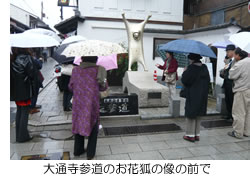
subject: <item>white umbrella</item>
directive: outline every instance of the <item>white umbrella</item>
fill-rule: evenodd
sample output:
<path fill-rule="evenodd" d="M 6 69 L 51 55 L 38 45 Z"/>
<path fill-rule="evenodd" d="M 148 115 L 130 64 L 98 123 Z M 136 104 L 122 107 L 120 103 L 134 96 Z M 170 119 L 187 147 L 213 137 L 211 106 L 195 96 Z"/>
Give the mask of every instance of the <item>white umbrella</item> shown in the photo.
<path fill-rule="evenodd" d="M 59 44 L 59 42 L 55 40 L 55 39 L 50 36 L 39 34 L 25 33 L 22 33 L 18 34 L 10 34 L 10 45 L 11 47 L 28 48 L 46 47 L 58 46 Z"/>
<path fill-rule="evenodd" d="M 52 37 L 59 42 L 61 42 L 61 38 L 54 32 L 53 31 L 41 28 L 36 28 L 34 29 L 30 29 L 25 31 L 24 33 L 41 34 L 46 35 L 47 35 Z"/>
<path fill-rule="evenodd" d="M 239 32 L 241 33 L 234 34 L 230 36 L 229 40 L 234 44 L 239 47 L 243 50 L 244 50 L 249 53 L 250 53 L 250 32 Z"/>
<path fill-rule="evenodd" d="M 107 56 L 112 54 L 127 53 L 127 51 L 120 45 L 116 43 L 106 42 L 107 41 L 91 40 L 88 40 L 80 42 L 69 44 L 69 45 L 62 53 L 62 55 L 64 55 L 68 57 L 77 56 Z"/>
<path fill-rule="evenodd" d="M 79 35 L 73 35 L 75 36 L 71 36 L 62 41 L 61 45 L 66 44 L 67 44 L 80 41 L 84 41 L 87 39 Z"/>

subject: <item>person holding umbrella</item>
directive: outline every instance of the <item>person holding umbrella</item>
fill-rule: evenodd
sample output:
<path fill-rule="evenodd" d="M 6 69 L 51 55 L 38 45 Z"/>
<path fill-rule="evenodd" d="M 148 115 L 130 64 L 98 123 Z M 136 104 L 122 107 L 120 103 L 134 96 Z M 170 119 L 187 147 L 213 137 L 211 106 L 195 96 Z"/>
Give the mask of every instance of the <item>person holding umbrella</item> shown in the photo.
<path fill-rule="evenodd" d="M 64 111 L 72 111 L 72 107 L 71 100 L 73 96 L 73 93 L 69 90 L 68 86 L 70 81 L 71 76 L 62 74 L 61 77 L 61 79 L 62 83 L 61 83 L 63 91 L 63 107 Z"/>
<path fill-rule="evenodd" d="M 14 50 L 16 54 L 13 54 L 13 58 L 11 58 L 10 70 L 11 78 L 11 88 L 10 97 L 11 101 L 15 101 L 17 106 L 16 119 L 16 141 L 21 143 L 22 142 L 26 142 L 31 140 L 32 138 L 29 134 L 27 126 L 28 126 L 28 120 L 30 107 L 31 103 L 31 99 L 33 95 L 34 91 L 34 83 L 35 85 L 34 79 L 36 75 L 34 73 L 34 66 L 33 59 L 31 56 L 30 50 L 25 48 L 17 48 Z"/>
<path fill-rule="evenodd" d="M 202 116 L 206 115 L 207 109 L 208 92 L 209 90 L 210 78 L 208 70 L 206 65 L 201 63 L 200 59 L 203 58 L 198 54 L 191 53 L 187 56 L 191 63 L 183 73 L 182 76 L 181 80 L 185 88 L 186 101 L 185 106 L 185 114 L 187 125 L 186 131 L 186 135 L 183 138 L 188 141 L 195 142 L 195 141 L 199 141 L 200 137 L 200 116 Z"/>
<path fill-rule="evenodd" d="M 229 132 L 228 131 L 228 135 L 236 138 L 243 138 L 243 136 L 247 136 L 246 137 L 250 136 L 250 73 L 249 75 L 250 69 L 250 59 L 247 52 L 242 50 L 238 47 L 235 51 L 234 57 L 236 61 L 234 65 L 231 68 L 229 72 L 229 78 L 233 80 L 234 82 L 233 93 L 234 91 L 234 100 L 232 112 L 233 118 L 234 119 L 233 124 L 233 131 Z"/>
<path fill-rule="evenodd" d="M 39 112 L 41 111 L 37 108 L 41 108 L 41 105 L 36 105 L 39 93 L 39 89 L 42 88 L 43 88 L 43 82 L 44 78 L 40 70 L 42 69 L 43 63 L 42 58 L 38 58 L 35 54 L 35 50 L 33 49 L 33 66 L 34 76 L 35 74 L 34 80 L 35 84 L 34 85 L 34 91 L 33 96 L 31 100 L 31 108 L 29 113 L 32 114 Z"/>
<path fill-rule="evenodd" d="M 171 52 L 166 52 L 166 57 L 167 57 L 165 61 L 163 66 L 159 65 L 161 64 L 156 64 L 156 67 L 163 70 L 162 82 L 163 81 L 165 81 L 167 86 L 169 90 L 169 100 L 174 98 L 173 97 L 176 95 L 176 82 L 178 79 L 177 71 L 178 67 L 178 63 L 176 59 L 173 57 L 173 53 Z"/>
<path fill-rule="evenodd" d="M 74 145 L 74 155 L 79 156 L 85 152 L 84 147 L 84 137 L 88 135 L 87 156 L 88 160 L 92 159 L 95 155 L 96 150 L 97 138 L 100 121 L 99 114 L 99 91 L 103 91 L 108 88 L 105 83 L 106 81 L 106 70 L 102 67 L 96 65 L 97 59 L 96 55 L 91 57 L 82 57 L 82 61 L 79 66 L 75 66 L 73 70 L 69 85 L 69 89 L 73 92 L 72 117 L 72 132 L 75 136 Z"/>

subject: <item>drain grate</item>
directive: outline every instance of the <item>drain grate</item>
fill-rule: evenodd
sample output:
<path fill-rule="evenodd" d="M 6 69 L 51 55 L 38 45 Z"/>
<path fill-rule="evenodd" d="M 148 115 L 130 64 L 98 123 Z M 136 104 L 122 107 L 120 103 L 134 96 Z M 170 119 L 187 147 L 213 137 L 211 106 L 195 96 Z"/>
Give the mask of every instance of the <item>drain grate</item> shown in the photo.
<path fill-rule="evenodd" d="M 223 127 L 232 126 L 232 122 L 229 122 L 225 120 L 217 120 L 215 121 L 205 121 L 201 122 L 201 124 L 204 128 L 208 128 Z"/>
<path fill-rule="evenodd" d="M 147 133 L 156 132 L 173 131 L 180 131 L 181 129 L 178 125 L 174 124 L 156 124 L 158 125 L 153 125 L 137 126 L 119 127 L 107 127 L 103 129 L 104 131 L 105 136 L 117 135 L 132 134 Z"/>

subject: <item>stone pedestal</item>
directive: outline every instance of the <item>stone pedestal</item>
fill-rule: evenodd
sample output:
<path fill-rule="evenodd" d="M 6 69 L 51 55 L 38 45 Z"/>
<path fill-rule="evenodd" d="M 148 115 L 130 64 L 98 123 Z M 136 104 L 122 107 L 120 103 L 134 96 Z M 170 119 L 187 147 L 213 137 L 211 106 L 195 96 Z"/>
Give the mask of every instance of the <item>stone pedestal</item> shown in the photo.
<path fill-rule="evenodd" d="M 219 94 L 217 95 L 216 110 L 222 114 L 222 115 L 226 115 L 227 113 L 226 105 L 225 100 L 225 95 L 223 94 Z"/>
<path fill-rule="evenodd" d="M 180 98 L 176 96 L 174 97 L 172 98 L 174 99 L 170 99 L 169 104 L 169 112 L 172 117 L 180 117 Z"/>
<path fill-rule="evenodd" d="M 138 99 L 139 107 L 143 108 L 144 107 L 164 107 L 168 106 L 168 88 L 160 84 L 153 80 L 153 74 L 149 72 L 128 71 L 127 71 L 123 79 L 123 91 L 126 93 L 130 94 L 134 93 L 138 95 Z"/>

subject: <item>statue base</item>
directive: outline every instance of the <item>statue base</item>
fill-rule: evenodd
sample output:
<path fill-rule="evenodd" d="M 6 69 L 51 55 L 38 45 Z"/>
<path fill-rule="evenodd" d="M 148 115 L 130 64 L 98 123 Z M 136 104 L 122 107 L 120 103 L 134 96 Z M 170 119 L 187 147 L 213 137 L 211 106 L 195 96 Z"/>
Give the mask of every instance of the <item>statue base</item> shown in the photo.
<path fill-rule="evenodd" d="M 168 88 L 160 84 L 153 80 L 153 74 L 149 72 L 128 71 L 127 71 L 123 79 L 123 92 L 130 94 L 134 93 L 138 95 L 138 103 L 140 108 L 155 107 L 167 107 L 169 102 L 168 99 Z"/>

